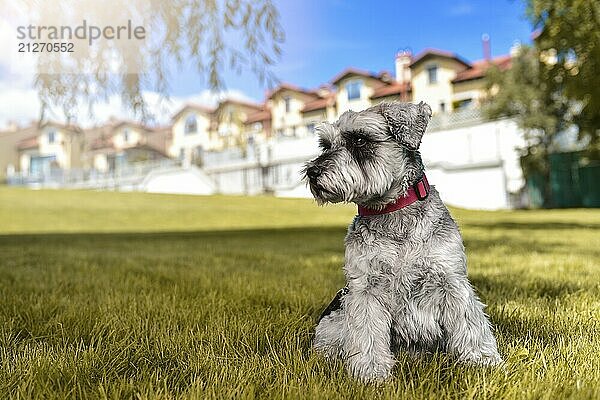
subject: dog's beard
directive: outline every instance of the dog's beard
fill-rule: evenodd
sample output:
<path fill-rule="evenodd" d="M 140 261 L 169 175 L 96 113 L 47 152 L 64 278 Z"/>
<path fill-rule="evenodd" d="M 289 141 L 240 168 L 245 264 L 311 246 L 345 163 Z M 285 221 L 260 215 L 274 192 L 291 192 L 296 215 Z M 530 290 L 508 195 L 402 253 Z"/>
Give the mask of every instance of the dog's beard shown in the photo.
<path fill-rule="evenodd" d="M 350 154 L 338 153 L 334 165 L 330 164 L 324 167 L 321 163 L 322 174 L 312 181 L 306 174 L 304 177 L 314 197 L 319 204 L 332 203 L 351 202 L 363 205 L 380 205 L 393 200 L 398 193 L 398 177 L 389 172 L 392 166 L 384 163 L 379 158 L 368 162 L 357 163 Z M 402 163 L 395 162 L 394 167 L 401 173 L 405 170 Z"/>
<path fill-rule="evenodd" d="M 309 182 L 309 187 L 315 199 L 319 204 L 332 203 L 338 203 L 344 201 L 343 197 L 330 188 L 318 182 Z"/>

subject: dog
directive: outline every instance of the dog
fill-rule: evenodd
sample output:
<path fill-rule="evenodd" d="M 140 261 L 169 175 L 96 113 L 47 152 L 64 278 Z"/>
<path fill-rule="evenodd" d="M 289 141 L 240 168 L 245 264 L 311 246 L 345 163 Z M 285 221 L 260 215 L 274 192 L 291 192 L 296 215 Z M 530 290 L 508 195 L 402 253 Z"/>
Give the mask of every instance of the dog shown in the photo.
<path fill-rule="evenodd" d="M 358 214 L 350 225 L 345 240 L 345 286 L 321 315 L 315 331 L 313 347 L 327 358 L 342 358 L 352 376 L 364 381 L 383 381 L 390 376 L 395 363 L 395 352 L 404 351 L 411 355 L 425 354 L 439 350 L 447 352 L 460 361 L 483 365 L 496 365 L 502 363 L 488 318 L 467 277 L 465 250 L 458 227 L 434 187 L 428 184 L 419 150 L 421 140 L 431 116 L 431 108 L 425 103 L 384 102 L 360 112 L 345 111 L 335 123 L 321 122 L 316 128 L 322 153 L 304 166 L 303 176 L 318 203 L 352 202 L 358 204 Z"/>

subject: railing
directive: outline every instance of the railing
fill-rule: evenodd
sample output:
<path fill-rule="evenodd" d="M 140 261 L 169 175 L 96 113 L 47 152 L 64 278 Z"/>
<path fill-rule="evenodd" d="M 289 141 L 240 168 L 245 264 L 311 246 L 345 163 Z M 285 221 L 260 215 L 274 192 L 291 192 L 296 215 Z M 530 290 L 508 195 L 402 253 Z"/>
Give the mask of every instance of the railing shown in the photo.
<path fill-rule="evenodd" d="M 158 168 L 181 166 L 181 162 L 178 160 L 167 159 L 157 160 L 131 163 L 120 166 L 114 170 L 104 172 L 94 169 L 71 169 L 65 170 L 55 169 L 35 175 L 24 173 L 17 173 L 7 178 L 8 185 L 42 187 L 89 188 L 116 188 L 126 185 L 132 185 L 140 183 L 149 172 Z"/>
<path fill-rule="evenodd" d="M 441 113 L 433 116 L 428 125 L 428 131 L 432 131 L 446 129 L 450 129 L 472 124 L 478 124 L 484 122 L 485 118 L 481 110 L 476 108 L 469 108 L 467 109 L 457 110 L 451 113 Z"/>

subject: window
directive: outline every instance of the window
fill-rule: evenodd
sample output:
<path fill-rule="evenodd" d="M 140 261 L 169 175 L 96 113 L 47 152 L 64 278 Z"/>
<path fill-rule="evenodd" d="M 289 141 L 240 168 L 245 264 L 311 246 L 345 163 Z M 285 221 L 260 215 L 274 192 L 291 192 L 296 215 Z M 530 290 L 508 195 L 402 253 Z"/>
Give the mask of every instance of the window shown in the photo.
<path fill-rule="evenodd" d="M 454 102 L 453 104 L 453 108 L 458 110 L 471 108 L 471 107 L 473 103 L 473 99 L 469 98 L 470 99 L 466 99 Z"/>
<path fill-rule="evenodd" d="M 290 112 L 291 108 L 291 98 L 290 96 L 286 96 L 284 99 L 285 105 L 285 112 L 288 113 Z"/>
<path fill-rule="evenodd" d="M 185 123 L 184 133 L 187 135 L 188 134 L 192 134 L 197 132 L 197 120 L 195 116 L 196 115 L 191 115 L 186 118 Z"/>
<path fill-rule="evenodd" d="M 55 143 L 56 137 L 56 132 L 52 130 L 50 131 L 48 131 L 47 135 L 48 139 L 48 143 L 51 144 Z"/>
<path fill-rule="evenodd" d="M 360 99 L 360 94 L 362 83 L 360 80 L 355 80 L 351 81 L 346 84 L 347 98 L 350 102 L 350 100 Z"/>
<path fill-rule="evenodd" d="M 446 111 L 446 106 L 445 102 L 440 102 L 439 109 L 440 107 L 440 112 L 442 112 L 442 113 Z"/>
<path fill-rule="evenodd" d="M 433 84 L 437 83 L 437 72 L 438 68 L 437 65 L 432 65 L 427 67 L 428 81 L 429 84 Z"/>
<path fill-rule="evenodd" d="M 123 141 L 126 143 L 128 143 L 130 138 L 129 131 L 130 130 L 126 129 L 123 132 Z"/>
<path fill-rule="evenodd" d="M 56 161 L 56 155 L 52 155 L 50 156 L 34 156 L 30 158 L 29 171 L 30 175 L 34 176 L 38 176 L 45 175 L 49 174 L 52 168 Z"/>
<path fill-rule="evenodd" d="M 311 134 L 314 134 L 315 130 L 315 123 L 308 123 L 306 126 L 307 132 Z"/>

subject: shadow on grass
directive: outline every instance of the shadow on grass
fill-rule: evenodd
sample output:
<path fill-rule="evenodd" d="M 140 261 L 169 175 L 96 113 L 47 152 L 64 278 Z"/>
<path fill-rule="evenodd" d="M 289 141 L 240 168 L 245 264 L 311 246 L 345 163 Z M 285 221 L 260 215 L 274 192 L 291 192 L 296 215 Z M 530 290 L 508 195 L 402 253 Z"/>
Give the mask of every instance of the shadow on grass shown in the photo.
<path fill-rule="evenodd" d="M 219 249 L 228 247 L 252 250 L 252 246 L 257 246 L 257 249 L 269 247 L 272 252 L 274 247 L 279 247 L 283 252 L 284 248 L 288 254 L 296 248 L 302 254 L 324 251 L 338 251 L 343 252 L 343 242 L 346 232 L 346 227 L 327 226 L 321 227 L 254 228 L 229 230 L 194 231 L 131 232 L 57 233 L 36 233 L 8 234 L 0 235 L 0 247 L 17 245 L 37 247 L 47 247 L 51 244 L 56 244 L 67 247 L 80 248 L 91 248 L 97 246 L 113 245 L 117 246 L 140 243 L 144 246 L 151 244 L 184 243 L 188 245 L 197 243 L 205 246 L 209 245 Z M 149 252 L 156 251 L 150 247 Z"/>
<path fill-rule="evenodd" d="M 40 246 L 51 248 L 57 244 L 66 247 L 71 246 L 82 249 L 104 246 L 110 243 L 125 247 L 142 241 L 151 251 L 157 251 L 155 244 L 163 242 L 196 242 L 214 246 L 224 252 L 233 245 L 249 251 L 260 251 L 267 248 L 271 251 L 287 254 L 312 255 L 333 252 L 342 255 L 346 228 L 339 226 L 321 227 L 252 228 L 246 229 L 203 231 L 96 233 L 45 233 L 0 235 L 0 247 L 33 248 Z M 509 274 L 511 266 L 507 266 L 507 274 L 501 275 L 476 274 L 470 279 L 485 299 L 489 299 L 496 304 L 503 304 L 515 299 L 524 304 L 532 299 L 537 298 L 552 300 L 561 299 L 582 290 L 594 292 L 598 289 L 594 282 L 580 284 L 554 279 L 543 279 Z M 531 316 L 525 318 L 503 310 L 493 315 L 493 322 L 508 341 L 520 341 L 524 338 L 533 338 L 547 344 L 557 344 L 571 335 L 569 328 L 547 319 Z M 507 254 L 556 253 L 572 252 L 570 246 L 557 242 L 515 239 L 508 234 L 499 239 L 484 239 L 471 235 L 467 236 L 466 244 L 467 252 L 484 253 L 499 245 Z M 551 223 L 537 224 L 504 223 L 490 224 L 471 224 L 462 225 L 496 229 L 537 229 L 541 230 L 556 229 L 599 229 L 591 225 Z M 322 303 L 306 311 L 314 321 L 327 303 Z M 310 339 L 310 334 L 302 340 L 302 346 L 309 346 Z M 596 252 L 593 248 L 584 252 Z M 276 304 L 268 303 L 272 307 L 277 308 Z M 592 329 L 590 334 L 599 334 Z"/>
<path fill-rule="evenodd" d="M 571 251 L 569 245 L 561 242 L 550 242 L 546 240 L 544 242 L 534 239 L 526 240 L 522 239 L 516 240 L 508 236 L 503 236 L 491 239 L 481 238 L 474 235 L 469 235 L 464 240 L 465 248 L 468 254 L 472 252 L 478 253 L 481 252 L 487 252 L 492 249 L 499 249 L 511 254 L 519 254 L 526 255 L 534 252 L 547 253 L 558 253 L 566 251 Z"/>
<path fill-rule="evenodd" d="M 571 323 L 563 318 L 558 318 L 536 315 L 519 315 L 509 310 L 504 310 L 491 316 L 491 321 L 495 330 L 501 334 L 506 343 L 519 343 L 528 347 L 532 344 L 557 347 L 563 346 L 573 340 L 578 342 L 585 341 L 594 341 L 600 334 L 600 330 L 594 322 L 590 320 L 576 324 Z"/>
<path fill-rule="evenodd" d="M 528 222 L 524 223 L 518 222 L 501 222 L 489 223 L 467 222 L 463 222 L 461 225 L 465 227 L 480 228 L 492 230 L 498 229 L 509 230 L 573 230 L 579 229 L 592 230 L 600 230 L 600 224 L 565 223 L 557 222 Z"/>
<path fill-rule="evenodd" d="M 112 240 L 117 239 L 136 239 L 138 238 L 155 240 L 162 239 L 187 239 L 208 238 L 237 237 L 243 236 L 244 238 L 266 235 L 291 235 L 310 236 L 316 234 L 332 234 L 341 235 L 340 239 L 343 240 L 347 228 L 338 226 L 327 226 L 323 227 L 294 227 L 272 228 L 250 228 L 197 231 L 159 231 L 135 232 L 56 232 L 0 234 L 0 240 L 5 241 L 47 239 L 54 239 L 61 240 L 68 239 L 73 240 L 108 239 Z"/>
<path fill-rule="evenodd" d="M 529 278 L 524 276 L 504 275 L 492 275 L 476 274 L 469 277 L 471 282 L 477 289 L 487 297 L 493 297 L 495 302 L 503 303 L 513 300 L 525 301 L 537 298 L 552 300 L 560 299 L 581 291 L 595 291 L 597 287 L 596 283 L 581 284 L 553 279 L 546 279 L 538 277 L 534 278 Z"/>

